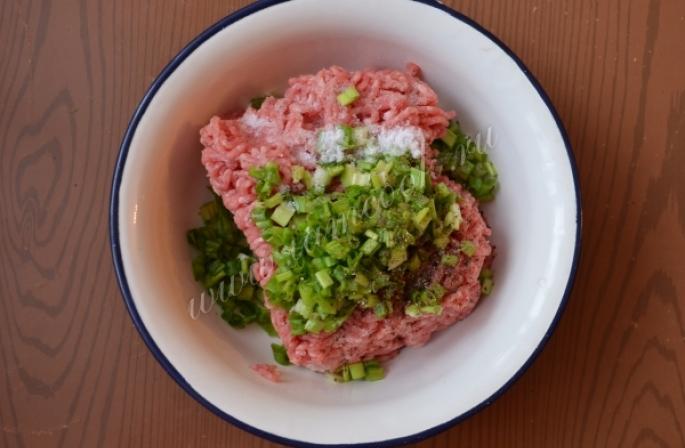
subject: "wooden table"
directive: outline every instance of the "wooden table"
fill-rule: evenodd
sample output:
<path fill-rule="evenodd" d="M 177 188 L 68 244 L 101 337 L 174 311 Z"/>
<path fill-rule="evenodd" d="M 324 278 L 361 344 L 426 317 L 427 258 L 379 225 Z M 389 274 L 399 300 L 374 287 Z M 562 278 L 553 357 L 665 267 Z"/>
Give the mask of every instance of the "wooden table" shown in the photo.
<path fill-rule="evenodd" d="M 108 244 L 108 201 L 113 164 L 126 123 L 142 94 L 167 61 L 194 35 L 247 1 L 215 0 L 62 0 L 55 2 L 1 0 L 0 9 L 0 445 L 24 447 L 187 446 L 266 447 L 271 444 L 238 429 L 211 414 L 182 391 L 154 360 L 131 323 L 115 283 Z M 417 447 L 685 446 L 685 303 L 685 170 L 685 2 L 677 0 L 455 0 L 447 3 L 483 24 L 506 42 L 534 72 L 551 97 L 567 127 L 579 166 L 584 200 L 584 252 L 574 292 L 557 331 L 538 360 L 506 394 L 478 415 Z"/>

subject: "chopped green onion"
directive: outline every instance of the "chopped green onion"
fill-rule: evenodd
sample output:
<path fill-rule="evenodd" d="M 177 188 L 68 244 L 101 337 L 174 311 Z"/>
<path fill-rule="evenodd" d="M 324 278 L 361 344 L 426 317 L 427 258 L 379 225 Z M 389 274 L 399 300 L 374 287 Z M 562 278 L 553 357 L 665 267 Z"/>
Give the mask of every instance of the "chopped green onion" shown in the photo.
<path fill-rule="evenodd" d="M 254 289 L 251 285 L 247 284 L 249 285 L 242 285 L 242 286 L 239 291 L 237 297 L 243 300 L 249 300 L 253 297 Z"/>
<path fill-rule="evenodd" d="M 210 296 L 220 308 L 222 318 L 234 328 L 242 328 L 252 323 L 256 323 L 272 336 L 276 334 L 271 324 L 269 312 L 264 305 L 262 298 L 262 291 L 260 287 L 249 283 L 251 265 L 255 262 L 244 236 L 237 228 L 229 211 L 224 208 L 221 198 L 215 195 L 214 199 L 200 208 L 200 214 L 203 219 L 203 226 L 189 231 L 186 236 L 189 243 L 198 253 L 192 260 L 193 277 L 206 288 Z"/>
<path fill-rule="evenodd" d="M 414 224 L 418 230 L 422 233 L 427 227 L 430 222 L 431 222 L 430 209 L 431 208 L 427 207 L 422 209 L 414 215 L 413 220 Z"/>
<path fill-rule="evenodd" d="M 269 198 L 263 201 L 262 204 L 265 208 L 270 209 L 275 207 L 283 202 L 283 197 L 281 193 L 277 193 L 275 194 Z"/>
<path fill-rule="evenodd" d="M 199 213 L 204 223 L 206 223 L 212 220 L 216 216 L 219 211 L 220 206 L 216 201 L 212 201 L 205 204 L 200 208 Z"/>
<path fill-rule="evenodd" d="M 249 256 L 249 255 L 242 253 L 238 255 L 238 259 L 240 262 L 240 272 L 244 274 L 249 274 L 250 272 L 250 266 L 251 264 L 254 260 L 254 258 Z"/>
<path fill-rule="evenodd" d="M 286 203 L 282 203 L 275 209 L 271 216 L 271 219 L 278 224 L 283 227 L 287 226 L 291 219 L 295 213 L 295 209 L 290 204 Z"/>
<path fill-rule="evenodd" d="M 379 303 L 379 297 L 375 294 L 371 294 L 367 295 L 365 300 L 363 305 L 367 308 L 375 308 Z"/>
<path fill-rule="evenodd" d="M 343 173 L 345 166 L 341 165 L 330 165 L 325 167 L 326 172 L 327 172 L 331 179 L 336 177 Z"/>
<path fill-rule="evenodd" d="M 256 181 L 256 190 L 258 197 L 262 200 L 267 198 L 272 192 L 275 187 L 281 183 L 281 179 L 278 166 L 275 162 L 270 162 L 260 167 L 253 167 L 249 169 L 249 173 Z"/>
<path fill-rule="evenodd" d="M 433 241 L 434 246 L 441 250 L 445 249 L 448 244 L 449 244 L 449 239 L 448 235 L 442 235 L 436 236 Z"/>
<path fill-rule="evenodd" d="M 288 320 L 292 334 L 296 336 L 301 335 L 306 333 L 305 327 L 306 321 L 304 317 L 297 313 L 290 312 L 288 316 Z"/>
<path fill-rule="evenodd" d="M 321 189 L 323 189 L 330 184 L 333 178 L 326 169 L 319 166 L 315 170 L 312 181 L 314 187 Z"/>
<path fill-rule="evenodd" d="M 359 362 L 343 365 L 334 372 L 329 375 L 334 381 L 343 383 L 353 381 L 377 381 L 383 379 L 385 375 L 383 367 L 376 361 L 359 361 Z"/>
<path fill-rule="evenodd" d="M 427 171 L 411 159 L 402 157 L 325 165 L 315 170 L 314 181 L 318 188 L 297 194 L 279 185 L 280 193 L 262 199 L 252 214 L 253 221 L 272 248 L 274 261 L 279 267 L 265 287 L 271 303 L 288 311 L 288 318 L 294 335 L 336 331 L 357 308 L 371 309 L 380 320 L 392 314 L 392 303 L 407 289 L 407 304 L 409 314 L 415 307 L 415 314 L 440 313 L 442 293 L 433 287 L 420 291 L 409 283 L 430 259 L 437 249 L 442 251 L 448 243 L 459 212 L 455 205 L 458 196 L 444 184 L 431 185 Z M 299 179 L 303 173 L 293 167 L 293 179 Z M 326 189 L 337 177 L 341 183 L 330 190 Z M 267 207 L 281 201 L 271 212 Z"/>
<path fill-rule="evenodd" d="M 321 270 L 317 272 L 316 272 L 315 276 L 322 288 L 326 288 L 330 287 L 334 283 L 332 278 L 327 270 Z"/>
<path fill-rule="evenodd" d="M 417 304 L 410 304 L 405 307 L 405 314 L 411 317 L 418 317 L 421 315 L 420 308 Z"/>
<path fill-rule="evenodd" d="M 354 136 L 354 130 L 351 126 L 345 125 L 341 125 L 339 126 L 343 133 L 342 147 L 346 149 L 351 149 L 356 146 Z"/>
<path fill-rule="evenodd" d="M 284 282 L 293 278 L 294 274 L 290 271 L 288 270 L 284 270 L 286 271 L 278 272 L 275 276 L 277 281 L 282 282 Z"/>
<path fill-rule="evenodd" d="M 361 252 L 367 255 L 369 255 L 373 254 L 380 245 L 378 241 L 374 239 L 367 239 L 364 243 L 360 248 Z"/>
<path fill-rule="evenodd" d="M 335 305 L 329 301 L 325 300 L 324 300 L 322 296 L 317 302 L 317 310 L 319 314 L 324 315 L 330 315 L 335 314 L 336 310 L 337 312 Z"/>
<path fill-rule="evenodd" d="M 444 222 L 450 229 L 455 230 L 459 229 L 463 220 L 461 213 L 461 210 L 458 204 L 455 201 L 451 206 L 445 218 Z"/>
<path fill-rule="evenodd" d="M 364 235 L 371 239 L 376 240 L 378 240 L 378 234 L 372 230 L 370 229 L 369 229 L 364 232 Z"/>
<path fill-rule="evenodd" d="M 251 107 L 255 109 L 255 110 L 259 110 L 266 99 L 268 97 L 264 96 L 259 96 L 261 97 L 256 97 L 251 99 L 250 102 Z"/>
<path fill-rule="evenodd" d="M 411 272 L 419 270 L 421 266 L 421 262 L 420 257 L 416 254 L 414 254 L 409 261 L 409 263 L 408 267 Z"/>
<path fill-rule="evenodd" d="M 374 308 L 374 312 L 376 316 L 380 318 L 384 318 L 387 316 L 388 312 L 387 306 L 383 303 L 382 302 L 377 304 Z"/>
<path fill-rule="evenodd" d="M 365 367 L 365 381 L 377 381 L 381 380 L 385 377 L 385 373 L 383 368 L 379 365 L 370 365 L 367 363 Z"/>
<path fill-rule="evenodd" d="M 479 277 L 481 284 L 481 291 L 483 295 L 488 295 L 491 293 L 494 286 L 493 273 L 489 268 L 484 268 L 481 272 Z"/>
<path fill-rule="evenodd" d="M 411 168 L 410 175 L 411 182 L 413 187 L 418 191 L 423 192 L 425 188 L 426 180 L 426 172 L 423 170 L 415 168 Z"/>
<path fill-rule="evenodd" d="M 304 330 L 307 332 L 314 333 L 320 333 L 323 328 L 323 324 L 320 320 L 316 319 L 308 319 L 304 326 Z"/>
<path fill-rule="evenodd" d="M 360 380 L 364 378 L 365 376 L 365 371 L 364 364 L 361 362 L 356 362 L 358 363 L 349 364 L 349 368 L 350 376 L 352 380 Z"/>
<path fill-rule="evenodd" d="M 365 287 L 369 285 L 370 283 L 367 277 L 361 272 L 357 272 L 355 276 L 355 279 L 358 284 Z"/>
<path fill-rule="evenodd" d="M 458 136 L 452 130 L 448 128 L 445 132 L 441 139 L 447 146 L 451 148 L 454 147 L 455 143 L 457 142 Z"/>
<path fill-rule="evenodd" d="M 486 278 L 482 280 L 481 285 L 481 291 L 483 295 L 488 295 L 491 293 L 494 286 L 494 282 L 492 278 Z"/>
<path fill-rule="evenodd" d="M 314 303 L 309 303 L 302 298 L 297 301 L 295 305 L 290 310 L 298 314 L 307 319 L 311 317 L 314 310 Z"/>
<path fill-rule="evenodd" d="M 407 251 L 405 247 L 401 246 L 396 247 L 392 248 L 388 262 L 388 269 L 392 270 L 399 266 L 407 260 Z"/>
<path fill-rule="evenodd" d="M 434 148 L 438 150 L 438 161 L 443 173 L 453 180 L 461 183 L 478 199 L 482 201 L 490 200 L 494 197 L 498 183 L 496 170 L 483 148 L 478 147 L 475 141 L 463 133 L 458 122 L 452 122 L 441 139 L 434 141 Z"/>
<path fill-rule="evenodd" d="M 430 291 L 435 299 L 441 299 L 445 293 L 445 289 L 442 285 L 438 283 L 431 284 Z"/>
<path fill-rule="evenodd" d="M 441 261 L 442 264 L 451 267 L 453 267 L 457 265 L 459 261 L 459 256 L 457 255 L 450 254 L 446 254 L 442 256 Z"/>
<path fill-rule="evenodd" d="M 487 160 L 484 164 L 485 164 L 486 170 L 488 175 L 492 177 L 496 177 L 497 175 L 494 165 L 491 161 Z"/>
<path fill-rule="evenodd" d="M 347 382 L 351 380 L 351 377 L 349 367 L 348 365 L 344 365 L 342 369 L 342 376 L 344 381 Z"/>
<path fill-rule="evenodd" d="M 420 312 L 423 314 L 432 314 L 437 315 L 441 314 L 442 310 L 442 306 L 438 305 L 431 305 L 429 306 L 424 306 L 420 308 Z"/>
<path fill-rule="evenodd" d="M 304 180 L 305 177 L 308 173 L 308 171 L 303 167 L 299 165 L 293 165 L 291 169 L 291 173 L 293 181 L 293 182 L 298 183 L 299 183 Z"/>
<path fill-rule="evenodd" d="M 366 186 L 370 185 L 371 181 L 371 175 L 360 171 L 352 164 L 347 164 L 342 175 L 340 180 L 343 186 L 347 187 L 355 185 L 358 186 Z"/>
<path fill-rule="evenodd" d="M 370 136 L 369 129 L 365 127 L 357 127 L 353 129 L 353 141 L 359 146 L 363 146 L 367 145 L 370 141 Z"/>
<path fill-rule="evenodd" d="M 305 301 L 313 305 L 314 301 L 314 291 L 311 286 L 304 284 L 303 284 L 298 287 L 301 298 Z"/>
<path fill-rule="evenodd" d="M 344 259 L 346 255 L 347 255 L 349 251 L 349 247 L 344 246 L 339 240 L 335 240 L 328 243 L 324 246 L 324 250 L 328 253 L 333 257 L 337 259 Z"/>
<path fill-rule="evenodd" d="M 475 256 L 476 248 L 475 244 L 471 241 L 467 240 L 463 240 L 460 245 L 460 250 L 467 256 L 471 258 L 474 254 Z"/>
<path fill-rule="evenodd" d="M 390 248 L 396 245 L 394 236 L 395 234 L 394 232 L 389 230 L 385 230 L 382 235 L 383 235 L 383 242 L 385 246 Z"/>
<path fill-rule="evenodd" d="M 359 98 L 360 94 L 354 86 L 348 87 L 336 97 L 338 102 L 341 106 L 347 106 L 351 104 Z"/>
<path fill-rule="evenodd" d="M 276 363 L 281 364 L 279 365 L 287 366 L 291 364 L 286 350 L 284 346 L 280 344 L 275 344 L 274 342 L 271 346 L 273 357 Z"/>
<path fill-rule="evenodd" d="M 293 200 L 293 204 L 295 208 L 298 213 L 307 213 L 309 210 L 309 202 L 305 196 L 296 196 Z M 253 219 L 254 217 L 254 212 L 253 214 Z"/>
<path fill-rule="evenodd" d="M 348 198 L 340 198 L 331 204 L 332 206 L 333 211 L 337 213 L 338 214 L 342 215 L 349 210 L 350 210 L 350 202 L 346 199 Z"/>

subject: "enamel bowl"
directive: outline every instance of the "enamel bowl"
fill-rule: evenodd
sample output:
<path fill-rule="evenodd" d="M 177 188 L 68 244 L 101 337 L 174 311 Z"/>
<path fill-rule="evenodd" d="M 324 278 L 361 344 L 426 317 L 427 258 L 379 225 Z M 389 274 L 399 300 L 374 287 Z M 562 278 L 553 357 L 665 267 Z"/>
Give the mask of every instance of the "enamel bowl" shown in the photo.
<path fill-rule="evenodd" d="M 491 403 L 531 364 L 559 319 L 572 284 L 580 245 L 580 197 L 572 153 L 563 127 L 543 89 L 513 53 L 481 26 L 436 2 L 412 0 L 264 1 L 246 7 L 210 27 L 179 53 L 152 84 L 130 121 L 115 169 L 111 202 L 111 243 L 118 280 L 131 317 L 155 357 L 180 386 L 211 411 L 242 428 L 277 442 L 298 445 L 390 445 L 413 442 L 437 433 Z M 198 131 L 212 115 L 242 108 L 252 96 L 285 90 L 287 78 L 335 64 L 348 68 L 403 68 L 409 60 L 418 63 L 446 109 L 455 109 L 464 128 L 473 135 L 481 135 L 499 172 L 501 187 L 495 201 L 483 207 L 497 248 L 494 293 L 483 300 L 469 318 L 438 334 L 425 347 L 406 349 L 386 366 L 386 380 L 339 385 L 322 376 L 296 367 L 283 368 L 284 383 L 272 384 L 250 371 L 251 363 L 272 362 L 268 337 L 259 329 L 233 330 L 213 310 L 194 319 L 189 313 L 189 301 L 200 298 L 201 289 L 193 280 L 190 265 L 192 253 L 185 239 L 186 230 L 198 224 L 197 207 L 210 196 L 200 158 Z"/>

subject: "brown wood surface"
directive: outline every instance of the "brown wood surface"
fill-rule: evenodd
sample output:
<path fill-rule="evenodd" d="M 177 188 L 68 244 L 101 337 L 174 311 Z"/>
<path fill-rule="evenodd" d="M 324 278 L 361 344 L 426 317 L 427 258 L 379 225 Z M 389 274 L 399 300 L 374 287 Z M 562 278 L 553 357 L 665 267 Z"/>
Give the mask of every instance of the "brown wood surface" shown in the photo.
<path fill-rule="evenodd" d="M 237 0 L 0 0 L 0 447 L 189 446 L 262 447 L 274 446 L 217 418 L 183 392 L 154 360 L 131 323 L 115 283 L 107 234 L 107 211 L 113 165 L 127 120 L 147 87 L 165 64 L 189 39 L 223 16 L 248 2 Z M 567 127 L 579 165 L 584 201 L 584 251 L 575 289 L 557 332 L 535 364 L 503 397 L 471 419 L 417 446 L 422 448 L 464 446 L 494 447 L 685 446 L 685 304 L 685 161 L 685 1 L 676 0 L 458 0 L 446 2 L 488 27 L 522 57 L 549 93 Z"/>

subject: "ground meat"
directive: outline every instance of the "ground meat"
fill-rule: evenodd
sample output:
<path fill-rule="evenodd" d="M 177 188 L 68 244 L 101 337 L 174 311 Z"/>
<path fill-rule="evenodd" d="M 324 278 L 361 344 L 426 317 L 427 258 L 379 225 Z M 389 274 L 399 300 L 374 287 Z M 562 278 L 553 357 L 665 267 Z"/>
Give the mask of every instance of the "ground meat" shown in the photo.
<path fill-rule="evenodd" d="M 339 67 L 325 69 L 313 75 L 305 75 L 291 79 L 283 98 L 267 98 L 259 110 L 248 108 L 241 117 L 229 119 L 214 118 L 201 130 L 202 160 L 214 191 L 222 197 L 224 205 L 233 213 L 236 224 L 244 233 L 258 261 L 254 268 L 255 277 L 262 285 L 267 282 L 275 269 L 269 244 L 265 242 L 250 217 L 256 199 L 255 183 L 247 170 L 274 161 L 278 163 L 282 179 L 287 184 L 291 182 L 291 169 L 296 163 L 312 169 L 316 162 L 315 140 L 317 130 L 327 125 L 346 124 L 350 125 L 413 126 L 420 128 L 429 143 L 443 134 L 453 114 L 439 108 L 437 94 L 420 79 L 421 68 L 411 63 L 405 72 L 390 70 L 348 72 Z M 271 310 L 272 321 L 287 350 L 292 363 L 320 371 L 331 371 L 345 363 L 390 357 L 404 346 L 413 346 L 425 344 L 433 333 L 465 317 L 472 311 L 480 296 L 479 273 L 492 250 L 488 240 L 490 231 L 479 211 L 477 201 L 462 187 L 439 175 L 434 151 L 429 148 L 422 155 L 434 182 L 444 182 L 461 196 L 460 206 L 464 221 L 460 229 L 452 235 L 453 245 L 466 238 L 477 246 L 474 257 L 463 257 L 458 265 L 451 268 L 434 264 L 430 270 L 431 280 L 442 284 L 447 290 L 443 302 L 443 311 L 439 316 L 429 315 L 414 318 L 404 315 L 399 306 L 387 319 L 377 319 L 373 312 L 358 310 L 334 334 L 291 335 L 286 311 L 266 303 Z M 336 99 L 338 93 L 353 84 L 360 93 L 360 98 L 348 107 L 341 106 Z"/>
<path fill-rule="evenodd" d="M 277 366 L 269 364 L 255 364 L 251 366 L 252 370 L 264 378 L 272 382 L 277 383 L 281 381 L 281 374 Z"/>

